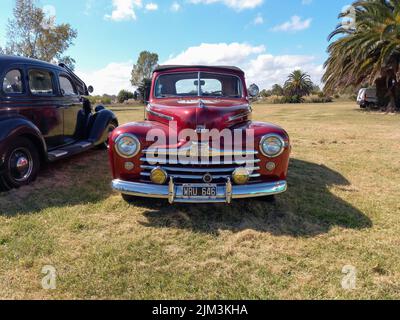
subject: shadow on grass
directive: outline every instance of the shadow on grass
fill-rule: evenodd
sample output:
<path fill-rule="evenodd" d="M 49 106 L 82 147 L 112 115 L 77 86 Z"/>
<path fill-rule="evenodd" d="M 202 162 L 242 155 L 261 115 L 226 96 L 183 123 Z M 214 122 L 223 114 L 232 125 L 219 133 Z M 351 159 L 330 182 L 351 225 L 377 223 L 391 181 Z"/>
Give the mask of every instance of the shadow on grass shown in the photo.
<path fill-rule="evenodd" d="M 340 174 L 324 166 L 298 160 L 291 159 L 289 176 L 289 189 L 287 193 L 277 196 L 277 202 L 272 204 L 259 199 L 236 200 L 230 206 L 221 204 L 193 205 L 178 204 L 171 206 L 163 200 L 137 198 L 132 205 L 145 209 L 144 216 L 147 221 L 141 223 L 146 227 L 187 229 L 196 232 L 217 235 L 222 229 L 237 232 L 248 229 L 279 235 L 286 235 L 298 237 L 310 237 L 325 233 L 335 226 L 352 229 L 370 228 L 372 224 L 371 220 L 355 207 L 330 192 L 328 187 L 336 186 L 348 193 L 356 192 L 351 187 L 349 182 Z M 102 201 L 108 198 L 112 193 L 110 186 L 111 177 L 106 152 L 100 151 L 92 151 L 67 160 L 47 165 L 41 170 L 38 180 L 32 185 L 0 195 L 0 216 L 14 216 L 20 214 L 34 214 L 49 208 L 59 208 Z"/>
<path fill-rule="evenodd" d="M 20 214 L 34 214 L 42 210 L 49 208 L 62 207 L 90 203 L 96 203 L 109 197 L 112 192 L 110 187 L 111 175 L 106 151 L 92 150 L 88 152 L 65 160 L 43 165 L 36 181 L 30 185 L 22 188 L 5 193 L 0 193 L 0 215 L 5 216 L 14 216 Z"/>
<path fill-rule="evenodd" d="M 289 189 L 287 193 L 277 196 L 275 203 L 269 203 L 261 199 L 236 200 L 230 206 L 218 204 L 204 205 L 192 205 L 178 204 L 170 206 L 164 201 L 141 199 L 136 199 L 134 205 L 146 208 L 145 216 L 147 221 L 141 223 L 147 227 L 188 229 L 197 232 L 218 235 L 221 230 L 227 230 L 238 232 L 249 229 L 281 236 L 286 235 L 296 237 L 311 237 L 326 233 L 333 227 L 337 226 L 352 229 L 361 229 L 373 227 L 371 220 L 355 207 L 330 192 L 328 188 L 334 185 L 349 193 L 354 192 L 349 183 L 342 175 L 324 166 L 298 160 L 292 159 L 290 164 L 289 183 Z"/>

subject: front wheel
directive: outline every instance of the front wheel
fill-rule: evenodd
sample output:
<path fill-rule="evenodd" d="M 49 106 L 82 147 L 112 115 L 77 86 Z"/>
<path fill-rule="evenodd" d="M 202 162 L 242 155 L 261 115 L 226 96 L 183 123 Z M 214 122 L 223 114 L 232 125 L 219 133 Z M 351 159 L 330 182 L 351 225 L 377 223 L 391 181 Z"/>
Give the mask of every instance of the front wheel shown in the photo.
<path fill-rule="evenodd" d="M 34 144 L 29 139 L 23 138 L 18 138 L 10 144 L 5 154 L 4 165 L 4 171 L 0 179 L 0 189 L 7 191 L 15 188 L 19 188 L 30 183 L 36 179 L 40 166 L 40 160 L 38 152 Z"/>

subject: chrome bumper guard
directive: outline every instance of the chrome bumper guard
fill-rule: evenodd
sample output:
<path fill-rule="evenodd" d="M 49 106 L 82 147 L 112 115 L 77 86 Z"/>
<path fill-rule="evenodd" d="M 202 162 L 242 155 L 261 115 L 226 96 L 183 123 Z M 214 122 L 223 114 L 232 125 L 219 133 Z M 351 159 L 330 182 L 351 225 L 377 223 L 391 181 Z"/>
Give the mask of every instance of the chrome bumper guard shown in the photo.
<path fill-rule="evenodd" d="M 231 180 L 227 179 L 226 185 L 217 185 L 217 196 L 212 198 L 204 197 L 189 198 L 183 196 L 183 185 L 175 184 L 173 179 L 170 179 L 169 185 L 159 185 L 144 183 L 139 183 L 123 181 L 118 179 L 112 181 L 112 189 L 123 194 L 141 197 L 167 199 L 171 204 L 176 203 L 231 203 L 232 199 L 238 199 L 258 197 L 269 196 L 279 194 L 285 192 L 287 189 L 287 181 L 282 181 L 271 183 L 266 183 L 252 184 L 240 186 L 236 186 L 232 185 Z"/>

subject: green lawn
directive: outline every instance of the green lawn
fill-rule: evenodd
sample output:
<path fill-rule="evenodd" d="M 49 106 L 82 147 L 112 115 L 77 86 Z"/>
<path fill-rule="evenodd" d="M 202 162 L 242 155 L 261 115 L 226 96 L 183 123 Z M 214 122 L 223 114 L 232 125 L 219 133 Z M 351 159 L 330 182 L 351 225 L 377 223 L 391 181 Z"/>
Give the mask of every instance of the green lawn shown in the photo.
<path fill-rule="evenodd" d="M 256 200 L 236 201 L 229 205 L 170 205 L 164 201 L 140 199 L 131 207 L 109 189 L 110 177 L 106 151 L 96 151 L 44 167 L 36 183 L 20 190 L 0 195 L 0 298 L 70 298 L 187 299 L 196 298 L 279 299 L 400 298 L 400 116 L 361 112 L 353 103 L 340 102 L 331 104 L 277 105 L 255 105 L 254 119 L 278 123 L 288 130 L 292 138 L 293 148 L 288 192 L 278 197 L 276 205 Z M 143 107 L 115 106 L 115 110 L 121 123 L 143 119 Z M 57 289 L 53 291 L 42 290 L 42 267 L 51 264 L 57 271 Z M 346 264 L 357 268 L 356 290 L 348 291 L 342 288 L 342 269 Z"/>

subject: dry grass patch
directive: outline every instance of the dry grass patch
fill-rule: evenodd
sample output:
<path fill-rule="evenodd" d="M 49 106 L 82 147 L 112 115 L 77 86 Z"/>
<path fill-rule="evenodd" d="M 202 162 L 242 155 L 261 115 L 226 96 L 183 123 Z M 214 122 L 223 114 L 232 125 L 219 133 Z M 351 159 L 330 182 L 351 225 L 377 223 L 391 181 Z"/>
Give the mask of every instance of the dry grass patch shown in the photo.
<path fill-rule="evenodd" d="M 69 298 L 110 299 L 174 298 L 179 299 L 202 298 L 298 299 L 357 298 L 400 298 L 400 253 L 399 249 L 400 239 L 400 165 L 399 132 L 400 116 L 361 112 L 351 103 L 296 105 L 255 105 L 254 119 L 278 123 L 287 129 L 293 140 L 293 153 L 290 168 L 289 191 L 272 204 L 258 200 L 235 201 L 232 205 L 169 205 L 164 201 L 140 199 L 132 205 L 125 204 L 119 196 L 109 189 L 110 177 L 106 152 L 96 151 L 44 167 L 37 182 L 31 186 L 0 195 L 0 298 Z M 47 292 L 40 287 L 43 265 L 53 265 L 57 270 L 57 290 Z M 349 264 L 357 268 L 357 288 L 351 292 L 341 289 L 342 267 Z M 115 106 L 121 123 L 143 119 L 143 107 Z"/>

